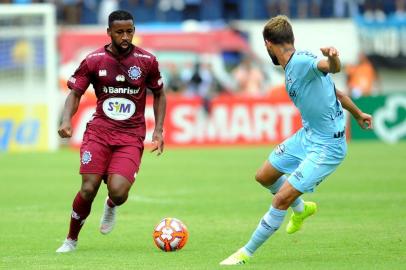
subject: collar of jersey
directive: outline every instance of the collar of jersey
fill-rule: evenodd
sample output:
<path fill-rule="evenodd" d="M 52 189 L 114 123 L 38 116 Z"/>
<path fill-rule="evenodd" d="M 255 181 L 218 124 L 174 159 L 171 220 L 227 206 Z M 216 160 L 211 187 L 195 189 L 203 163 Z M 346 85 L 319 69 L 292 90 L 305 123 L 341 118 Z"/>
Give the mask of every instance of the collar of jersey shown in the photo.
<path fill-rule="evenodd" d="M 290 61 L 295 53 L 297 51 L 295 50 L 291 55 L 288 60 L 286 64 L 284 69 L 286 70 L 287 67 L 290 62 Z"/>
<path fill-rule="evenodd" d="M 110 50 L 107 49 L 107 48 L 110 44 L 111 43 L 104 45 L 104 49 L 106 52 L 107 53 L 113 57 L 117 59 L 122 59 L 126 57 L 133 52 L 133 51 L 135 47 L 133 44 L 130 44 L 131 47 L 132 45 L 131 51 L 130 49 L 127 53 L 118 55 L 113 54 Z"/>

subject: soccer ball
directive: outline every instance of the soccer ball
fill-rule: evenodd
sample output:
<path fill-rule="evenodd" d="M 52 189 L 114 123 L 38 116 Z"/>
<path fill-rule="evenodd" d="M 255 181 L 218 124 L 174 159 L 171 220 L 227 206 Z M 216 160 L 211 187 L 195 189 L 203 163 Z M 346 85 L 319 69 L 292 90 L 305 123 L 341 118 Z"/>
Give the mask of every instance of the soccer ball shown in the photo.
<path fill-rule="evenodd" d="M 153 239 L 157 247 L 166 252 L 179 250 L 184 247 L 188 239 L 189 234 L 187 229 L 185 225 L 179 220 L 175 218 L 171 218 L 167 217 L 162 220 L 155 226 L 153 234 Z"/>

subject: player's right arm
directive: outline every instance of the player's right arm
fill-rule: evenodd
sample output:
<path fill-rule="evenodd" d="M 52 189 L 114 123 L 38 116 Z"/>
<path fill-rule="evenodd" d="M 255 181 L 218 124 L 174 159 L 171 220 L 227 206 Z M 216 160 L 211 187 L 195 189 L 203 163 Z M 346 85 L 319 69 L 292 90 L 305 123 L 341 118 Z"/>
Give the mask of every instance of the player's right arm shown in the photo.
<path fill-rule="evenodd" d="M 59 135 L 63 138 L 67 138 L 72 136 L 72 128 L 71 119 L 78 109 L 81 97 L 89 86 L 90 82 L 91 73 L 88 67 L 86 59 L 84 59 L 74 73 L 69 79 L 67 84 L 69 89 L 72 89 L 66 99 L 64 108 L 62 116 L 62 121 L 60 126 L 58 130 Z"/>
<path fill-rule="evenodd" d="M 320 49 L 323 55 L 327 57 L 327 60 L 323 59 L 318 62 L 317 65 L 318 70 L 319 70 L 325 73 L 336 73 L 340 71 L 341 69 L 341 63 L 339 58 L 339 54 L 336 48 L 332 47 L 326 47 Z"/>
<path fill-rule="evenodd" d="M 336 94 L 337 98 L 340 102 L 342 104 L 343 108 L 349 111 L 356 120 L 359 126 L 364 129 L 371 129 L 373 128 L 372 121 L 372 116 L 366 113 L 362 112 L 362 110 L 356 106 L 354 102 L 347 95 L 340 91 L 336 89 Z"/>
<path fill-rule="evenodd" d="M 60 126 L 58 130 L 58 132 L 61 138 L 67 138 L 72 136 L 72 128 L 71 119 L 78 109 L 81 97 L 82 96 L 75 91 L 73 90 L 72 89 L 66 99 L 64 108 L 62 116 L 62 121 Z"/>

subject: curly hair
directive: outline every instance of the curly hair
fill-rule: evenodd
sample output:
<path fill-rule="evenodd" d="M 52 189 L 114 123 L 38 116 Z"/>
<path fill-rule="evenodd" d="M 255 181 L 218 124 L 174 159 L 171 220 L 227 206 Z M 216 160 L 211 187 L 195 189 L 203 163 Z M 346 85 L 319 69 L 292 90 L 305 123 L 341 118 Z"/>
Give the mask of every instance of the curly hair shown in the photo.
<path fill-rule="evenodd" d="M 110 14 L 108 18 L 108 23 L 109 27 L 111 27 L 113 22 L 116 21 L 130 20 L 134 21 L 133 17 L 129 12 L 122 10 L 117 10 L 110 13 Z"/>

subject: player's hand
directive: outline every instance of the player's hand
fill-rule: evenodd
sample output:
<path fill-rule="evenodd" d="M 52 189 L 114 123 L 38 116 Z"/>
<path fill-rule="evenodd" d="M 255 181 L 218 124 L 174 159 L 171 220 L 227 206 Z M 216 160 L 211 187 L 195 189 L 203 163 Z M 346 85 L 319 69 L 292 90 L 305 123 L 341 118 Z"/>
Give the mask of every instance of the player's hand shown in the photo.
<path fill-rule="evenodd" d="M 152 138 L 152 145 L 153 147 L 150 152 L 152 152 L 151 153 L 156 151 L 158 156 L 161 155 L 164 149 L 164 144 L 162 132 L 160 132 L 154 131 Z"/>
<path fill-rule="evenodd" d="M 70 138 L 72 135 L 72 127 L 70 122 L 63 122 L 59 128 L 58 131 L 59 136 L 62 138 Z"/>
<path fill-rule="evenodd" d="M 373 119 L 371 115 L 365 113 L 361 113 L 356 119 L 359 126 L 363 129 L 372 129 L 373 127 Z"/>
<path fill-rule="evenodd" d="M 339 53 L 337 49 L 333 47 L 323 47 L 325 48 L 320 48 L 321 51 L 324 56 L 331 58 L 338 57 L 339 55 Z"/>

